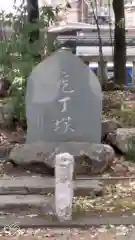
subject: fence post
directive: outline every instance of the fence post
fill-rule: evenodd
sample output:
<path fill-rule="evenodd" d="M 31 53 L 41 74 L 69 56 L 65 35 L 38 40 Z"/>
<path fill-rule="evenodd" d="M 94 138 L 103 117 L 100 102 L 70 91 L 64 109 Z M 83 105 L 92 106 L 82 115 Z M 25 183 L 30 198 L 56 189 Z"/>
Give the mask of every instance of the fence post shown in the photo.
<path fill-rule="evenodd" d="M 135 87 L 135 61 L 133 61 L 133 65 L 132 76 L 132 86 Z"/>
<path fill-rule="evenodd" d="M 64 221 L 71 220 L 72 218 L 72 211 L 73 191 L 74 191 L 73 188 L 74 188 L 73 183 L 74 163 L 74 157 L 68 153 L 60 153 L 62 154 L 57 154 L 55 158 L 55 202 L 56 214 L 58 218 L 60 221 Z"/>
<path fill-rule="evenodd" d="M 102 83 L 102 78 L 101 80 L 102 76 L 101 71 L 102 71 L 100 62 L 98 62 L 98 64 L 97 75 L 101 84 L 103 84 L 107 81 L 105 80 L 108 80 L 108 76 L 107 63 L 105 60 L 103 63 L 104 71 L 103 69 L 104 73 L 104 78 L 105 78 Z"/>

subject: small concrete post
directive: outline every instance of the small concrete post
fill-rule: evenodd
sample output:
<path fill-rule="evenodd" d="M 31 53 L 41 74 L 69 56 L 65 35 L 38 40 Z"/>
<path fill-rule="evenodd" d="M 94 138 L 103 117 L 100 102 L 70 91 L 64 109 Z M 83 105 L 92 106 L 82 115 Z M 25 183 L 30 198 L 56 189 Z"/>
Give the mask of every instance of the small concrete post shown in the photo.
<path fill-rule="evenodd" d="M 73 182 L 74 162 L 74 157 L 68 153 L 62 153 L 57 155 L 56 154 L 55 161 L 55 200 L 56 214 L 59 220 L 62 221 L 71 220 L 72 218 L 72 211 L 73 191 L 73 187 L 74 189 Z"/>

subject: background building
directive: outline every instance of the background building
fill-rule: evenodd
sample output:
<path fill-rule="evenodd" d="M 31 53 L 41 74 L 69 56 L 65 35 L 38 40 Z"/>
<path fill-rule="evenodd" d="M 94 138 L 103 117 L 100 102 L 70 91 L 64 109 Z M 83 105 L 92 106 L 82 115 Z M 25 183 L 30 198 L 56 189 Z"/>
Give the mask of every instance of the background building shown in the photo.
<path fill-rule="evenodd" d="M 83 22 L 88 23 L 95 24 L 95 22 L 93 16 L 93 10 L 89 8 L 87 4 L 85 3 L 88 1 L 84 0 L 70 0 L 67 2 L 70 2 L 72 8 L 68 9 L 66 13 L 64 14 L 63 15 L 63 21 L 67 23 L 78 22 Z M 112 7 L 109 7 L 108 4 L 109 1 L 110 5 L 112 4 L 112 0 L 97 0 L 97 10 L 96 7 L 94 5 L 95 0 L 93 2 L 94 11 L 98 14 L 97 15 L 99 22 L 99 24 L 107 25 L 110 20 L 113 24 L 114 20 L 114 15 Z M 126 27 L 135 27 L 135 0 L 125 0 L 125 13 Z M 39 6 L 48 4 L 54 6 L 54 7 L 59 4 L 63 5 L 64 6 L 65 5 L 67 0 L 39 0 Z"/>

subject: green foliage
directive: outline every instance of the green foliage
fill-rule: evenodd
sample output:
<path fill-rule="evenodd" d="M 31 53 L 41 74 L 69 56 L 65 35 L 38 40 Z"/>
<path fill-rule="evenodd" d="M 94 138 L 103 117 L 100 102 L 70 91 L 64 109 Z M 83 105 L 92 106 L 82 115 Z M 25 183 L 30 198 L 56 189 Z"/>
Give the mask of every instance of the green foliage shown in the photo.
<path fill-rule="evenodd" d="M 4 11 L 0 12 L 0 21 L 1 31 L 4 39 L 0 41 L 0 78 L 5 77 L 11 81 L 12 85 L 11 84 L 10 94 L 15 100 L 15 106 L 13 115 L 13 119 L 21 123 L 25 121 L 25 114 L 24 103 L 26 87 L 28 77 L 31 72 L 33 67 L 42 59 L 49 54 L 48 49 L 51 49 L 51 52 L 55 50 L 57 46 L 56 42 L 53 43 L 52 48 L 50 48 L 47 37 L 47 32 L 49 25 L 56 21 L 57 16 L 60 9 L 59 6 L 54 9 L 51 7 L 44 7 L 40 9 L 40 16 L 39 20 L 36 24 L 32 24 L 28 23 L 27 18 L 27 6 L 23 3 L 18 7 L 14 6 L 14 13 L 6 14 Z M 40 30 L 40 35 L 38 40 L 30 45 L 29 38 L 29 33 L 35 29 L 35 28 Z M 11 32 L 11 36 L 7 36 L 7 32 Z M 41 55 L 41 59 L 35 57 Z"/>

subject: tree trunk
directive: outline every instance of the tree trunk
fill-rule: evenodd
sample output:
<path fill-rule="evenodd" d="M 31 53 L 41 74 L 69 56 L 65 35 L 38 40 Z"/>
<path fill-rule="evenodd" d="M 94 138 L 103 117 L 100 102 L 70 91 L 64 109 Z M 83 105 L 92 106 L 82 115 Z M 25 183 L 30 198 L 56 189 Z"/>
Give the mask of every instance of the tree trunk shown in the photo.
<path fill-rule="evenodd" d="M 36 24 L 39 19 L 39 13 L 38 0 L 27 0 L 28 12 L 28 19 L 29 23 L 34 24 L 32 25 Z M 36 28 L 35 26 L 34 30 L 30 31 L 29 37 L 29 41 L 32 43 L 39 39 L 39 31 L 38 27 Z"/>
<path fill-rule="evenodd" d="M 99 23 L 97 16 L 98 8 L 98 1 L 96 0 L 94 0 L 96 10 L 96 14 L 94 11 L 94 6 L 92 2 L 89 3 L 91 3 L 91 7 L 93 11 L 93 14 L 97 29 L 99 44 L 99 67 L 98 65 L 99 69 L 99 80 L 102 86 L 107 82 L 108 78 L 106 73 L 105 64 L 103 53 L 102 45 L 102 41 L 100 28 Z"/>
<path fill-rule="evenodd" d="M 125 31 L 125 23 L 124 4 L 124 0 L 113 0 L 113 7 L 115 18 L 115 24 L 114 43 L 114 76 L 115 84 L 117 84 L 120 86 L 121 86 L 125 85 L 126 81 L 126 50 Z"/>

